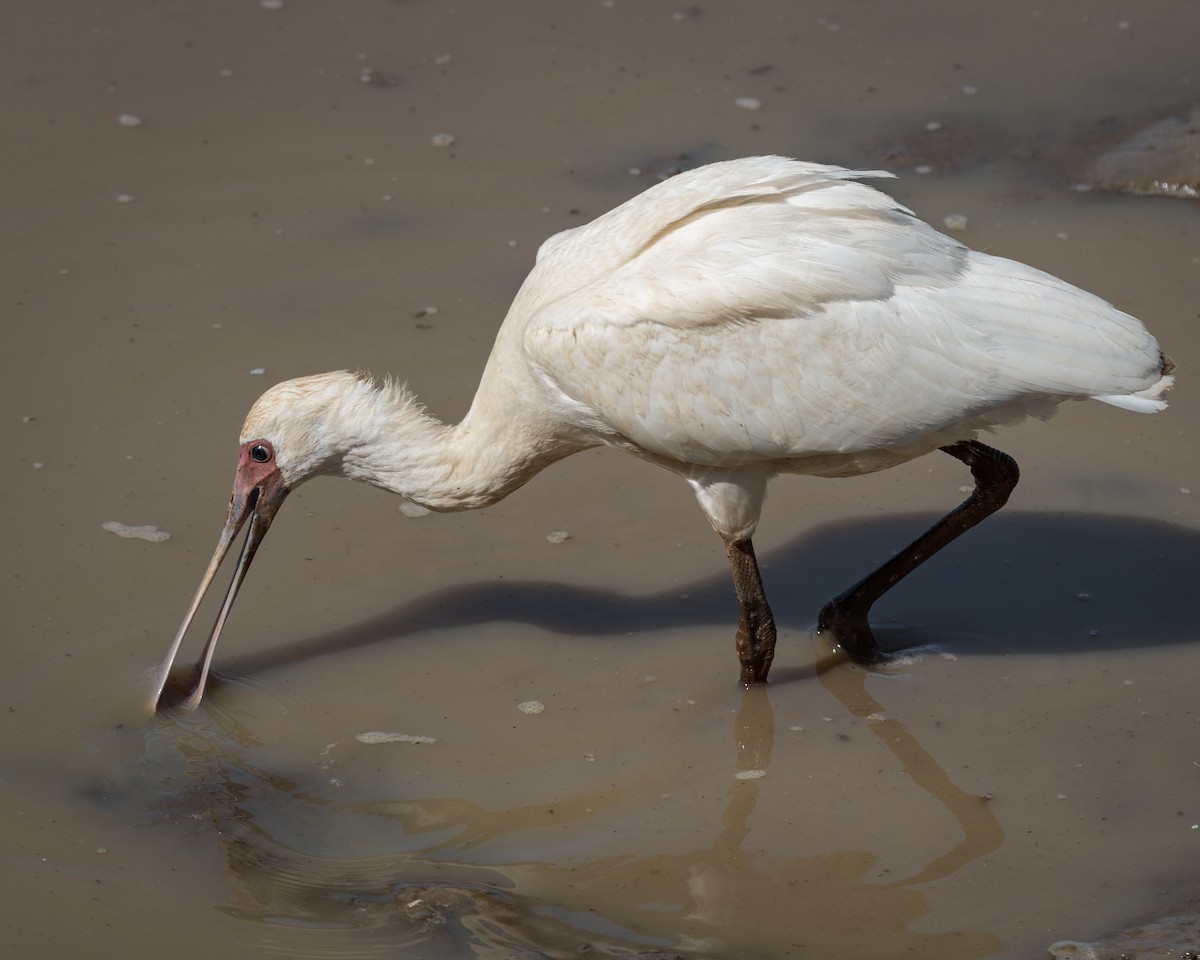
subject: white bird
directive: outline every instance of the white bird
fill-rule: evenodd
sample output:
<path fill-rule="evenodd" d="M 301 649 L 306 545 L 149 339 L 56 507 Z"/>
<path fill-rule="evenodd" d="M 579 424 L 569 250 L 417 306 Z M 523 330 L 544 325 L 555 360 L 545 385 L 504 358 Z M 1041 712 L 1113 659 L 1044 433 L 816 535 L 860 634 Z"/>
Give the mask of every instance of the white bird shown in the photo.
<path fill-rule="evenodd" d="M 689 484 L 710 524 L 725 542 L 740 608 L 736 645 L 742 683 L 766 681 L 777 636 L 751 544 L 769 480 L 779 472 L 841 478 L 881 470 L 940 449 L 969 465 L 977 486 L 969 498 L 910 546 L 823 608 L 818 627 L 853 657 L 868 662 L 881 656 L 867 621 L 872 602 L 931 554 L 1004 504 L 1019 475 L 1012 458 L 975 440 L 977 433 L 1032 417 L 1047 418 L 1063 400 L 1092 398 L 1139 413 L 1161 411 L 1174 367 L 1139 321 L 1092 295 L 1029 266 L 968 249 L 918 220 L 910 210 L 858 180 L 889 175 L 766 156 L 715 163 L 660 183 L 590 223 L 545 241 L 497 336 L 472 405 L 459 425 L 446 425 L 429 416 L 407 388 L 343 371 L 280 382 L 257 400 L 245 422 L 227 521 L 212 560 L 157 677 L 152 701 L 158 705 L 180 644 L 226 551 L 247 519 L 250 524 L 238 565 L 183 706 L 194 707 L 202 695 L 215 645 L 253 555 L 287 494 L 314 475 L 338 475 L 372 483 L 432 512 L 474 509 L 497 502 L 561 457 L 598 446 L 615 447 L 674 472 Z"/>

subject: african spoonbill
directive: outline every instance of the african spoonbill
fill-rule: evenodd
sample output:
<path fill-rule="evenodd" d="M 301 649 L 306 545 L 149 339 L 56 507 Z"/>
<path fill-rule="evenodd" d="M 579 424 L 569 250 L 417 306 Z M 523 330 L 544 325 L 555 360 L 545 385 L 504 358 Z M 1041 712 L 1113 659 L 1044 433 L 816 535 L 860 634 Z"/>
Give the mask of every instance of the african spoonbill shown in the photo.
<path fill-rule="evenodd" d="M 226 525 L 199 588 L 157 677 L 153 697 L 158 706 L 173 660 L 217 569 L 242 526 L 250 525 L 227 593 L 201 657 L 185 709 L 200 703 L 218 637 L 254 555 L 287 494 L 312 476 L 339 475 L 371 483 L 431 511 L 471 510 L 497 502 L 561 457 L 600 445 L 618 448 L 674 472 L 690 485 L 706 518 L 725 543 L 740 610 L 735 643 L 743 684 L 766 682 L 777 635 L 751 543 L 769 480 L 779 472 L 842 478 L 878 471 L 940 449 L 969 466 L 976 485 L 969 497 L 916 541 L 821 609 L 817 627 L 858 661 L 881 657 L 867 619 L 872 602 L 936 551 L 1003 505 L 1019 477 L 1014 460 L 975 439 L 981 431 L 1049 414 L 1064 400 L 1090 398 L 1140 413 L 1161 411 L 1174 367 L 1139 321 L 1090 294 L 1029 266 L 964 248 L 861 179 L 891 176 L 768 156 L 710 164 L 656 185 L 592 222 L 548 238 L 500 329 L 467 417 L 452 427 L 430 417 L 407 388 L 350 372 L 332 372 L 281 382 L 259 397 L 246 418 Z"/>

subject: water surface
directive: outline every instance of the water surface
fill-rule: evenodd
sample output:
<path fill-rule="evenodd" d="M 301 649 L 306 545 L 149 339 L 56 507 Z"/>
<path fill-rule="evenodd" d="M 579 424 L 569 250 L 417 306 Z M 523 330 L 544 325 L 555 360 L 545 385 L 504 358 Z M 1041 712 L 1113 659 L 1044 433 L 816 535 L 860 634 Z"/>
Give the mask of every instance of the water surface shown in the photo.
<path fill-rule="evenodd" d="M 606 3 L 250 2 L 88 4 L 57 0 L 7 12 L 4 268 L 8 315 L 3 383 L 5 648 L 0 902 L 12 956 L 445 957 L 574 956 L 579 944 L 649 956 L 1030 958 L 1059 938 L 1088 939 L 1195 892 L 1200 849 L 1194 606 L 1200 478 L 1195 434 L 1200 242 L 1195 204 L 1070 190 L 1098 139 L 1194 101 L 1197 10 L 1174 2 L 1015 4 Z M 212 695 L 195 715 L 147 717 L 148 685 L 207 559 L 222 519 L 244 410 L 271 381 L 342 366 L 402 376 L 447 420 L 465 412 L 495 331 L 541 240 L 622 202 L 670 166 L 765 152 L 899 171 L 887 188 L 933 223 L 966 214 L 965 242 L 1057 272 L 1145 319 L 1181 367 L 1170 411 L 1152 419 L 1084 403 L 995 438 L 1024 468 L 1012 505 L 878 606 L 881 639 L 920 654 L 874 673 L 836 662 L 811 632 L 819 605 L 957 501 L 968 477 L 946 456 L 855 481 L 779 480 L 755 542 L 783 633 L 770 687 L 744 694 L 735 683 L 733 600 L 721 547 L 677 479 L 610 451 L 575 456 L 488 512 L 408 521 L 385 494 L 333 480 L 306 485 L 283 510 L 225 633 Z M 101 527 L 111 521 L 170 532 L 166 542 L 121 538 Z M 435 742 L 362 742 L 373 731 Z"/>

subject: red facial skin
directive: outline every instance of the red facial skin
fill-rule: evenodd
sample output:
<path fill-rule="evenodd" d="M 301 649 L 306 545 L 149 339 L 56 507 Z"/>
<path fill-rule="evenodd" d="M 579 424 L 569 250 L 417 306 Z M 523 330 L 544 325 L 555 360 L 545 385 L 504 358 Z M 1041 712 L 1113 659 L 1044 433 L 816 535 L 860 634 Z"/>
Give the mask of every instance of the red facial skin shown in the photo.
<path fill-rule="evenodd" d="M 255 439 L 241 446 L 226 522 L 216 549 L 194 599 L 157 677 L 153 698 L 154 709 L 163 705 L 163 695 L 175 657 L 202 600 L 233 540 L 249 519 L 250 525 L 232 580 L 213 629 L 198 661 L 192 691 L 177 705 L 187 711 L 198 705 L 203 693 L 216 644 L 238 591 L 257 549 L 288 492 L 287 485 L 277 463 L 272 443 L 265 439 Z"/>
<path fill-rule="evenodd" d="M 239 528 L 248 516 L 249 512 L 253 510 L 256 526 L 261 523 L 263 535 L 287 494 L 287 488 L 276 461 L 273 445 L 267 439 L 256 439 L 244 443 L 240 450 L 231 500 L 230 519 L 238 518 L 237 524 Z"/>

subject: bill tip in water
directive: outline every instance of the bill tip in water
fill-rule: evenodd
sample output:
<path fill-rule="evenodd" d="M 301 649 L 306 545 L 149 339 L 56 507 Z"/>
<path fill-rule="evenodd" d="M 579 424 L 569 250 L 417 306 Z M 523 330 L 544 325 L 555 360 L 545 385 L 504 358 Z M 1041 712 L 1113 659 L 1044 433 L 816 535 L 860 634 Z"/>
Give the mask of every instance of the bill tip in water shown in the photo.
<path fill-rule="evenodd" d="M 193 670 L 189 676 L 181 677 L 168 677 L 150 706 L 155 714 L 171 712 L 190 712 L 198 706 L 203 696 L 204 688 L 197 675 L 198 670 Z"/>

